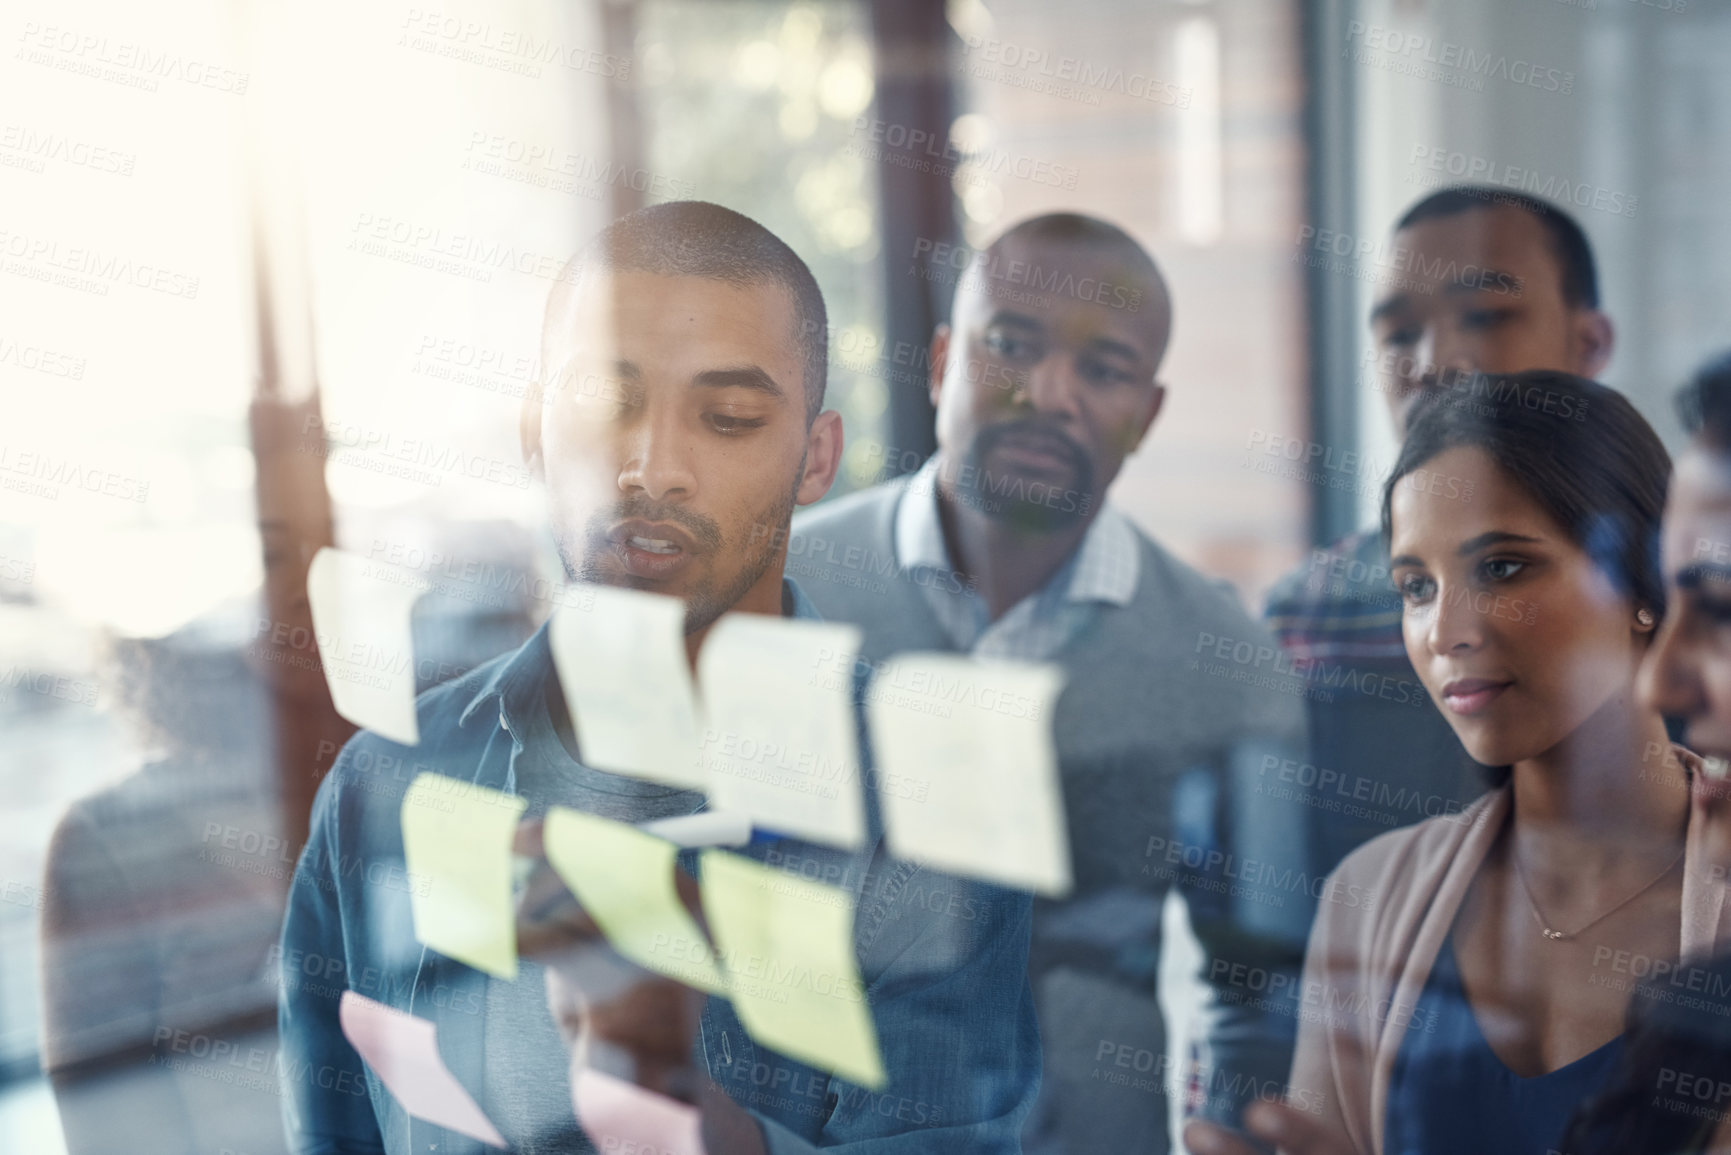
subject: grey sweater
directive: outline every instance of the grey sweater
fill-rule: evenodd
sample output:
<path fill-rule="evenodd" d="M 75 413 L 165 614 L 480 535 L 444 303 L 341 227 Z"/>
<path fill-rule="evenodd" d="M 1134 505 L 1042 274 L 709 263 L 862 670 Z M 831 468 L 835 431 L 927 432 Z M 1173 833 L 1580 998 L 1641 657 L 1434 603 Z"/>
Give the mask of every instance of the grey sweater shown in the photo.
<path fill-rule="evenodd" d="M 1253 1089 L 1277 1094 L 1289 1063 L 1292 1021 L 1250 1007 L 1241 967 L 1295 962 L 1312 899 L 1307 886 L 1224 849 L 1217 836 L 1232 826 L 1233 767 L 1259 769 L 1270 752 L 1294 757 L 1303 744 L 1302 680 L 1280 674 L 1263 655 L 1279 653 L 1270 633 L 1242 609 L 1229 586 L 1206 578 L 1138 531 L 1141 572 L 1129 606 L 1101 605 L 1095 621 L 1054 656 L 1068 679 L 1053 715 L 1076 887 L 1069 900 L 1038 903 L 1030 961 L 1045 1051 L 1042 1097 L 1025 1139 L 1029 1151 L 1168 1150 L 1166 1086 L 1181 1077 L 1167 1066 L 1163 1016 L 1154 997 L 1162 899 L 1172 885 L 1185 885 L 1205 953 L 1204 979 L 1239 978 L 1212 1011 L 1212 1070 L 1202 1071 L 1209 1116 L 1232 1118 Z M 826 618 L 859 624 L 866 634 L 862 657 L 875 662 L 900 651 L 954 649 L 912 576 L 895 564 L 894 521 L 904 482 L 889 482 L 802 513 L 793 523 L 786 568 Z M 1247 934 L 1241 912 L 1263 913 L 1278 906 L 1287 941 L 1272 952 L 1262 936 Z M 1261 827 L 1277 841 L 1300 838 L 1297 806 L 1262 807 Z"/>

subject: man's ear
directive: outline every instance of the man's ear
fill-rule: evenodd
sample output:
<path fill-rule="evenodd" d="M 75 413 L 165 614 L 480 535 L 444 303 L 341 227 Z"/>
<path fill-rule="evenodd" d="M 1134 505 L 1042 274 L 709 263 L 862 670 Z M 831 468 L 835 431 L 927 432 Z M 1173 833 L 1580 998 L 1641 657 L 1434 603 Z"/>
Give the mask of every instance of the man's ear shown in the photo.
<path fill-rule="evenodd" d="M 545 481 L 545 465 L 542 449 L 542 434 L 544 386 L 536 381 L 525 393 L 520 411 L 519 424 L 520 447 L 525 464 L 532 475 Z"/>
<path fill-rule="evenodd" d="M 1608 315 L 1597 309 L 1579 309 L 1574 320 L 1575 337 L 1578 351 L 1579 375 L 1597 380 L 1610 361 L 1614 348 L 1615 335 L 1613 325 Z"/>
<path fill-rule="evenodd" d="M 1143 417 L 1137 429 L 1133 440 L 1126 454 L 1127 457 L 1138 450 L 1161 411 L 1167 394 L 1166 386 L 1156 380 Z"/>
<path fill-rule="evenodd" d="M 929 347 L 928 390 L 930 403 L 935 410 L 939 404 L 952 331 L 948 324 L 941 323 L 935 328 Z"/>
<path fill-rule="evenodd" d="M 844 444 L 843 422 L 840 414 L 833 410 L 825 410 L 817 416 L 807 434 L 804 468 L 795 493 L 795 502 L 799 505 L 808 505 L 821 499 L 831 488 L 841 462 Z"/>

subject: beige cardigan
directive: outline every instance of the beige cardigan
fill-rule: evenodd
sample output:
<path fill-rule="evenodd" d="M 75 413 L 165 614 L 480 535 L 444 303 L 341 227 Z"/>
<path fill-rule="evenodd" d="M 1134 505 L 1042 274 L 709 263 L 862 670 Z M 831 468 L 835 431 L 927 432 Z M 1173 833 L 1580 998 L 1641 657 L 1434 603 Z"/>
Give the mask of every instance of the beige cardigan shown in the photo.
<path fill-rule="evenodd" d="M 1461 812 L 1385 833 L 1354 852 L 1334 872 L 1311 933 L 1300 995 L 1300 1019 L 1289 1101 L 1322 1117 L 1342 1150 L 1364 1155 L 1382 1155 L 1389 1091 L 1397 1054 L 1407 1032 L 1423 1026 L 1414 1020 L 1418 1000 L 1471 883 L 1508 818 L 1512 796 L 1508 786 L 1488 793 Z M 1686 834 L 1680 947 L 1685 958 L 1721 948 L 1731 934 L 1724 878 L 1713 878 L 1699 848 L 1706 827 L 1695 807 Z M 1327 901 L 1328 894 L 1360 894 L 1374 891 L 1374 903 L 1352 907 Z"/>

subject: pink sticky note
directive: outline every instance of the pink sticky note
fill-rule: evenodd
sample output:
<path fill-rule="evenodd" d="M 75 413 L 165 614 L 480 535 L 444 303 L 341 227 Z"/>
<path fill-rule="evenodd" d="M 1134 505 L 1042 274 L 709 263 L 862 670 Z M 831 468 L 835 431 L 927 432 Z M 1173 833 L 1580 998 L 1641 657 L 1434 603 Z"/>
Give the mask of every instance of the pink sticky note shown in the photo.
<path fill-rule="evenodd" d="M 346 990 L 339 1004 L 339 1019 L 344 1035 L 410 1115 L 503 1149 L 507 1147 L 505 1140 L 441 1060 L 437 1049 L 435 1024 L 384 1005 Z"/>
<path fill-rule="evenodd" d="M 573 1079 L 573 1101 L 578 1120 L 599 1151 L 621 1155 L 705 1155 L 698 1109 L 595 1070 L 586 1068 L 577 1071 Z"/>

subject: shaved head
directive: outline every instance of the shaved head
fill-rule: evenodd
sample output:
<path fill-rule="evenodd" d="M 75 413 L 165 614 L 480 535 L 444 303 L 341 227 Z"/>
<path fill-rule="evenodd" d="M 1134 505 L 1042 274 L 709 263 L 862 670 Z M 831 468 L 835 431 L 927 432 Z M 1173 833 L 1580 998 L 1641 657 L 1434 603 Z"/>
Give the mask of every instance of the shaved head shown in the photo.
<path fill-rule="evenodd" d="M 1062 212 L 1032 216 L 1006 229 L 972 259 L 960 283 L 952 306 L 951 325 L 971 293 L 1018 299 L 1039 307 L 1041 296 L 1070 297 L 1133 313 L 1144 321 L 1159 363 L 1171 335 L 1171 300 L 1167 284 L 1151 254 L 1123 229 L 1102 219 L 1080 213 Z M 1066 266 L 1081 256 L 1091 257 L 1093 277 L 1078 274 Z M 1063 259 L 1040 260 L 1042 254 Z"/>
<path fill-rule="evenodd" d="M 1171 334 L 1171 304 L 1164 278 L 1145 249 L 1119 227 L 1081 214 L 1056 212 L 1017 223 L 972 257 L 957 289 L 949 322 L 933 336 L 931 389 L 940 459 L 939 483 L 952 505 L 1034 535 L 1075 530 L 1093 517 L 1128 454 L 1137 449 L 1157 415 L 1165 393 L 1156 376 Z M 1031 500 L 1005 500 L 1005 493 L 1034 495 Z"/>

